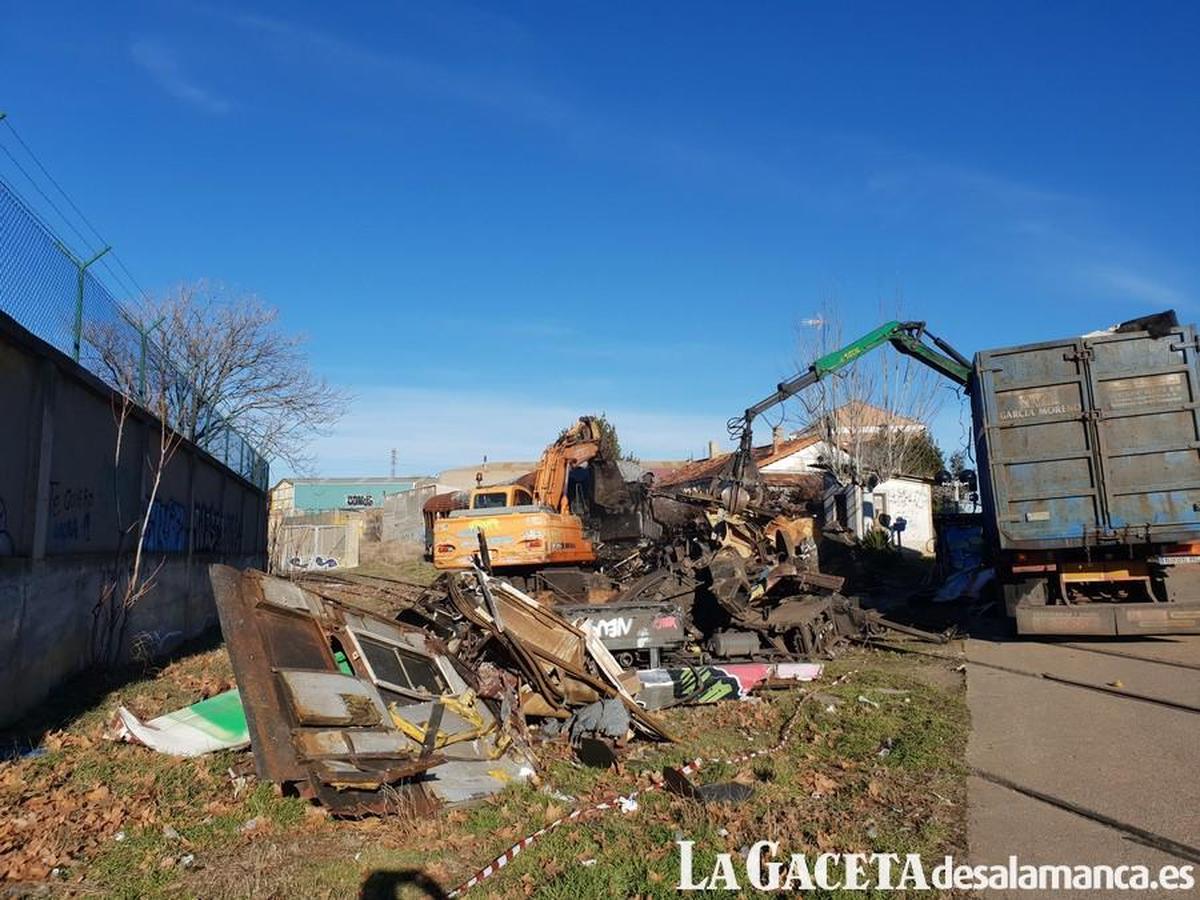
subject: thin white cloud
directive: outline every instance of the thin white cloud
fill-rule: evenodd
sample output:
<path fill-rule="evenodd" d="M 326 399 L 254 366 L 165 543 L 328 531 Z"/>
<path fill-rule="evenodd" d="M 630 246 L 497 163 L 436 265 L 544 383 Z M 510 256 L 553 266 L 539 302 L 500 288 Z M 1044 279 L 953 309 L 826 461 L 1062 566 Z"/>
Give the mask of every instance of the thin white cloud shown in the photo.
<path fill-rule="evenodd" d="M 317 64 L 370 73 L 375 78 L 387 77 L 416 97 L 456 103 L 546 131 L 580 155 L 598 155 L 649 168 L 673 178 L 702 183 L 729 193 L 764 195 L 793 199 L 816 190 L 791 172 L 757 157 L 671 136 L 630 129 L 526 80 L 435 62 L 393 49 L 386 52 L 292 20 L 250 12 L 230 13 L 202 5 L 194 6 L 268 42 L 278 55 L 306 66 Z"/>
<path fill-rule="evenodd" d="M 1189 305 L 1187 297 L 1179 290 L 1160 281 L 1133 270 L 1115 266 L 1096 266 L 1088 274 L 1091 281 L 1101 289 L 1133 299 L 1164 307 Z"/>
<path fill-rule="evenodd" d="M 641 409 L 586 409 L 530 398 L 411 388 L 369 388 L 359 391 L 353 408 L 329 435 L 318 440 L 313 447 L 319 471 L 332 475 L 365 475 L 386 473 L 392 448 L 396 448 L 401 469 L 432 474 L 446 468 L 478 463 L 485 454 L 491 460 L 536 460 L 546 445 L 580 414 L 604 413 L 616 428 L 623 450 L 645 459 L 680 459 L 703 455 L 708 441 L 724 439 L 724 415 L 675 414 Z"/>
<path fill-rule="evenodd" d="M 911 154 L 897 153 L 888 164 L 877 167 L 866 175 L 865 184 L 868 192 L 875 196 L 901 198 L 919 197 L 975 210 L 980 205 L 1022 217 L 1021 222 L 1026 223 L 1028 218 L 1049 210 L 1060 212 L 1081 210 L 1087 205 L 1084 199 L 1064 192 L 1051 190 L 999 173 L 956 163 L 935 161 Z"/>
<path fill-rule="evenodd" d="M 877 167 L 865 182 L 868 194 L 893 201 L 902 215 L 913 216 L 913 204 L 926 204 L 924 211 L 936 210 L 940 216 L 977 235 L 987 235 L 991 248 L 1023 258 L 1030 270 L 1040 272 L 1047 282 L 1067 282 L 1089 293 L 1100 292 L 1114 300 L 1143 302 L 1159 306 L 1189 306 L 1188 294 L 1169 283 L 1180 279 L 1180 267 L 1143 246 L 1141 241 L 1124 231 L 1099 200 L 1055 190 L 990 171 L 954 164 L 940 163 L 908 154 L 896 153 L 897 160 L 891 165 Z"/>
<path fill-rule="evenodd" d="M 149 39 L 138 39 L 130 46 L 132 60 L 150 75 L 160 88 L 173 97 L 210 114 L 221 115 L 228 113 L 232 107 L 229 102 L 195 83 L 184 71 L 175 52 L 160 41 Z"/>

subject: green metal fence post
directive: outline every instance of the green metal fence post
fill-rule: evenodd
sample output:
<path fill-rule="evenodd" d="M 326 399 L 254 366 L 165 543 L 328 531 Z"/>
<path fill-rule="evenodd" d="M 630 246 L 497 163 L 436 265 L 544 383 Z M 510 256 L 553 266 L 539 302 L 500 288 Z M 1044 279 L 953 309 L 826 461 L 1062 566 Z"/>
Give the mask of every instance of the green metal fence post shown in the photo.
<path fill-rule="evenodd" d="M 146 331 L 139 326 L 138 330 L 140 337 L 140 354 L 138 379 L 139 383 L 139 396 L 143 404 L 146 402 L 146 359 L 148 347 L 147 335 Z"/>
<path fill-rule="evenodd" d="M 144 329 L 139 325 L 135 326 L 140 334 L 141 342 L 141 355 L 139 367 L 139 395 L 144 405 L 147 401 L 146 386 L 146 364 L 148 352 L 148 334 L 160 327 L 166 316 L 162 316 L 148 329 Z"/>
<path fill-rule="evenodd" d="M 76 362 L 80 361 L 81 351 L 85 282 L 86 270 L 94 263 L 110 251 L 111 247 L 107 246 L 85 261 L 79 259 L 60 241 L 56 241 L 60 249 L 77 268 L 77 289 L 73 341 L 73 357 Z"/>

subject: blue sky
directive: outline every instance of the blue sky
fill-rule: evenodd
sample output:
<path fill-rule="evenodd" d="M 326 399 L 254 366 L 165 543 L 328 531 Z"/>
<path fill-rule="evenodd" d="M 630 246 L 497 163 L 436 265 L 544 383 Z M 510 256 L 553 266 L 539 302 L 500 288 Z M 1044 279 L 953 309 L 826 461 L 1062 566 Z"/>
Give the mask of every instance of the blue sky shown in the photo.
<path fill-rule="evenodd" d="M 702 455 L 707 439 L 724 437 L 724 421 L 795 369 L 798 323 L 832 302 L 850 334 L 871 328 L 897 305 L 965 351 L 1087 331 L 1171 305 L 1193 320 L 1200 297 L 1200 66 L 1200 5 L 1192 3 L 508 3 L 442 2 L 369 4 L 164 2 L 9 6 L 0 36 L 0 106 L 149 290 L 204 276 L 257 292 L 281 309 L 287 328 L 307 332 L 316 368 L 357 395 L 344 421 L 316 446 L 323 474 L 385 474 L 392 446 L 403 470 L 424 471 L 491 458 L 531 457 L 578 413 L 607 411 L 627 447 L 647 458 Z M 936 428 L 948 453 L 959 443 L 959 407 L 952 397 Z"/>

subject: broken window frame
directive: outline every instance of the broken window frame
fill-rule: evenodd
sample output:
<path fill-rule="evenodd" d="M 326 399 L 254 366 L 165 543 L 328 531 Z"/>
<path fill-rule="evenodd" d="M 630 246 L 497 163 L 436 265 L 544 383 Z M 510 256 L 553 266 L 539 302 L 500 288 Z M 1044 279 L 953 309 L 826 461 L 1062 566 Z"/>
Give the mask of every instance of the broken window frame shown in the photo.
<path fill-rule="evenodd" d="M 458 679 L 451 676 L 445 671 L 443 660 L 432 656 L 426 656 L 419 651 L 402 643 L 374 633 L 360 633 L 352 628 L 347 628 L 345 632 L 353 646 L 356 657 L 361 663 L 369 679 L 376 687 L 385 689 L 400 696 L 425 701 L 433 700 L 445 694 L 454 692 L 454 686 Z M 363 647 L 363 640 L 386 646 L 396 652 L 420 659 L 427 659 L 434 669 L 441 684 L 441 690 L 437 693 L 426 692 L 397 684 L 381 677 L 376 671 Z"/>

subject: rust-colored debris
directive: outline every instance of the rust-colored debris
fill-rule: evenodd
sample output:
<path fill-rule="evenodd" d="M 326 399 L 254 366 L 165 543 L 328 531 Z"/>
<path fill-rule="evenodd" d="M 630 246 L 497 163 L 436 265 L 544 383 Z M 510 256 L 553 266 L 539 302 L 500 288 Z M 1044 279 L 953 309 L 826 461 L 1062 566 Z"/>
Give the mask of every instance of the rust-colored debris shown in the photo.
<path fill-rule="evenodd" d="M 350 816 L 396 808 L 425 812 L 443 803 L 467 802 L 499 790 L 506 781 L 533 774 L 531 740 L 564 731 L 560 725 L 600 702 L 628 712 L 629 735 L 603 735 L 617 751 L 632 737 L 673 740 L 661 721 L 636 696 L 645 688 L 637 669 L 689 671 L 699 665 L 829 658 L 849 636 L 871 633 L 888 624 L 840 594 L 845 579 L 820 569 L 815 519 L 802 508 L 744 503 L 734 512 L 718 497 L 702 491 L 654 489 L 642 482 L 627 484 L 627 501 L 615 513 L 622 521 L 606 543 L 603 516 L 587 525 L 595 528 L 598 564 L 588 568 L 552 567 L 493 575 L 486 537 L 479 533 L 479 552 L 471 569 L 446 572 L 429 588 L 397 580 L 329 572 L 292 581 L 215 566 L 212 573 L 221 622 L 244 706 L 258 774 Z M 738 690 L 685 692 L 672 703 L 748 693 L 740 681 Z"/>

